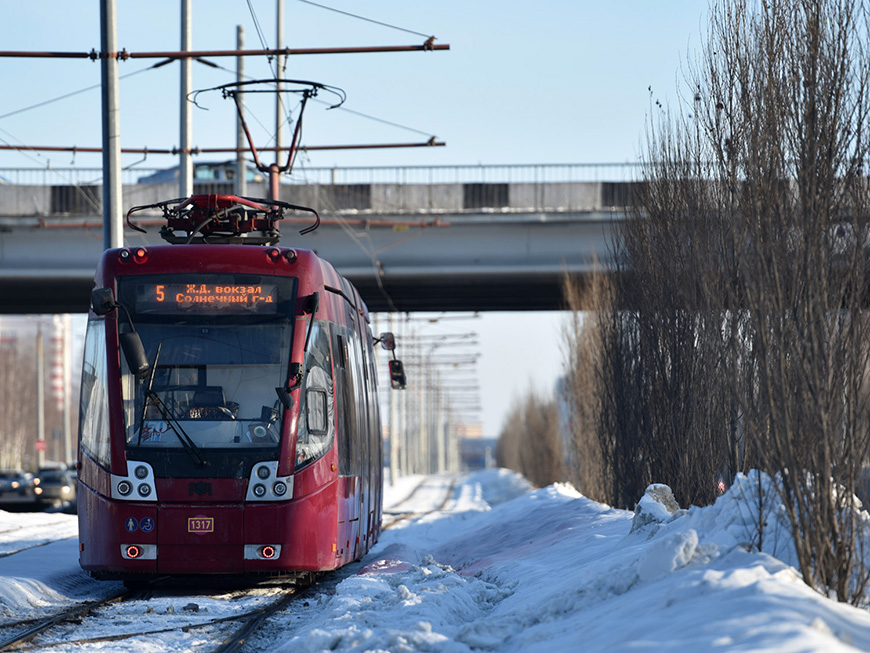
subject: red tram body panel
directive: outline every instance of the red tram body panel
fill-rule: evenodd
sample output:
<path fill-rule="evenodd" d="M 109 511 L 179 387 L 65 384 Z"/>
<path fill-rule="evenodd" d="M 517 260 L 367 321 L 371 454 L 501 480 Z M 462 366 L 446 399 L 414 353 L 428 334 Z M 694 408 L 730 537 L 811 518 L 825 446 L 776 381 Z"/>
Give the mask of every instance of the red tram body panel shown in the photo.
<path fill-rule="evenodd" d="M 85 345 L 79 441 L 80 565 L 97 578 L 132 580 L 168 574 L 270 574 L 330 570 L 362 557 L 378 539 L 382 513 L 382 458 L 375 361 L 367 311 L 356 290 L 327 263 L 310 251 L 272 246 L 202 243 L 107 250 L 95 273 L 95 294 L 109 302 L 90 313 Z"/>

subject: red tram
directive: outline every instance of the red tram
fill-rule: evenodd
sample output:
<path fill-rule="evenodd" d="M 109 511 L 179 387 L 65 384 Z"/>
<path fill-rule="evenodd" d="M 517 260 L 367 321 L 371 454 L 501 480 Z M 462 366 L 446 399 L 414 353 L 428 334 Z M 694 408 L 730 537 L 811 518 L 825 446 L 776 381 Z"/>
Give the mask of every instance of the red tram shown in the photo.
<path fill-rule="evenodd" d="M 80 565 L 94 577 L 135 582 L 151 576 L 185 574 L 269 574 L 330 570 L 362 557 L 379 538 L 382 512 L 382 458 L 375 360 L 367 310 L 355 288 L 312 251 L 277 247 L 277 224 L 286 209 L 312 210 L 280 202 L 227 196 L 203 195 L 133 209 L 160 209 L 168 222 L 161 233 L 170 245 L 106 250 L 97 268 L 84 350 L 78 460 Z M 394 388 L 403 385 L 400 361 L 395 362 Z"/>

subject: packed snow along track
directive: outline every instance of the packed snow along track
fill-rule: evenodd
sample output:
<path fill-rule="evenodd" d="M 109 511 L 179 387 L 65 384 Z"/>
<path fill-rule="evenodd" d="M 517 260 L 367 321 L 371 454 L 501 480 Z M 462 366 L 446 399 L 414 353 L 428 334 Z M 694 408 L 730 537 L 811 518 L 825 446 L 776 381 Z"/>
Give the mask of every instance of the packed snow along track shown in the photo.
<path fill-rule="evenodd" d="M 746 497 L 769 491 L 769 481 L 759 474 L 741 478 L 713 507 L 680 509 L 666 506 L 651 493 L 635 513 L 602 506 L 561 483 L 536 490 L 511 471 L 493 470 L 461 478 L 451 490 L 451 477 L 405 478 L 386 490 L 385 516 L 413 514 L 382 533 L 380 542 L 364 560 L 320 579 L 313 592 L 282 607 L 239 643 L 242 651 L 384 650 L 470 652 L 665 650 L 839 651 L 870 650 L 870 612 L 832 601 L 805 585 L 795 571 L 793 547 L 774 498 L 769 502 L 763 551 L 753 544 L 753 521 L 759 517 L 747 508 Z M 148 599 L 122 601 L 110 609 L 125 633 L 153 631 L 136 639 L 111 641 L 112 631 L 105 619 L 84 618 L 50 643 L 37 639 L 23 649 L 53 651 L 218 651 L 238 624 L 220 621 L 272 604 L 280 592 L 274 587 L 250 585 L 245 592 L 162 588 Z M 31 619 L 116 592 L 122 585 L 92 581 L 78 569 L 74 538 L 0 558 L 0 623 Z M 0 531 L 23 524 L 15 520 L 45 520 L 51 516 L 0 513 Z M 215 622 L 200 629 L 184 625 Z"/>
<path fill-rule="evenodd" d="M 140 650 L 149 639 L 158 635 L 164 642 L 195 650 L 234 651 L 262 624 L 263 620 L 305 594 L 312 576 L 306 574 L 303 582 L 283 583 L 268 582 L 256 584 L 246 583 L 244 589 L 229 589 L 230 582 L 210 582 L 213 586 L 228 585 L 226 590 L 190 590 L 188 582 L 156 581 L 146 589 L 135 591 L 122 591 L 101 601 L 87 602 L 30 624 L 12 624 L 2 630 L 15 633 L 0 639 L 0 651 L 30 642 L 32 649 L 63 650 L 111 642 L 125 650 Z"/>

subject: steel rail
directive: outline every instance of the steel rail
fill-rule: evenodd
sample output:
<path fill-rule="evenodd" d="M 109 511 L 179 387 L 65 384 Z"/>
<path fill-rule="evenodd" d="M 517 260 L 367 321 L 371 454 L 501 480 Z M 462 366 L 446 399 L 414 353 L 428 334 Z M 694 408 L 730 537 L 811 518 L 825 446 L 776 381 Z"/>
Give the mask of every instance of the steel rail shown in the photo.
<path fill-rule="evenodd" d="M 251 635 L 259 629 L 271 615 L 281 610 L 291 603 L 309 594 L 313 583 L 312 579 L 301 591 L 286 594 L 274 603 L 250 614 L 250 617 L 241 628 L 223 641 L 218 647 L 214 649 L 214 653 L 231 653 L 238 650 L 247 642 Z"/>
<path fill-rule="evenodd" d="M 126 589 L 100 600 L 92 601 L 80 604 L 51 616 L 40 619 L 30 626 L 10 637 L 0 640 L 0 651 L 8 650 L 28 641 L 58 624 L 73 618 L 84 616 L 96 609 L 124 599 L 133 593 Z M 2 628 L 14 628 L 17 624 L 8 624 Z"/>

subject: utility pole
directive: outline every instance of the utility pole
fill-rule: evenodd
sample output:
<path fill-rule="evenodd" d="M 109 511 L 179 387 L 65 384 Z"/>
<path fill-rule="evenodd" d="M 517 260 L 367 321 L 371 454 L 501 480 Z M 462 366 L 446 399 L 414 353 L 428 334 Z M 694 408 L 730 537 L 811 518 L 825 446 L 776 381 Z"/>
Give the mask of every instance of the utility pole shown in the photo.
<path fill-rule="evenodd" d="M 242 196 L 247 196 L 247 166 L 244 151 L 246 144 L 246 139 L 243 126 L 244 122 L 244 94 L 240 94 L 239 98 L 236 123 L 237 125 L 237 169 L 235 183 L 235 190 L 237 195 Z M 244 80 L 244 57 L 238 55 L 237 60 L 237 82 L 241 84 Z M 237 25 L 237 49 L 241 51 L 244 47 L 244 27 L 241 25 Z"/>
<path fill-rule="evenodd" d="M 68 463 L 76 459 L 76 455 L 73 449 L 72 436 L 70 423 L 71 405 L 70 399 L 71 381 L 70 359 L 71 345 L 71 332 L 70 325 L 71 319 L 69 314 L 64 314 L 61 319 L 62 329 L 63 356 L 62 369 L 64 387 L 63 392 L 63 403 L 62 407 L 64 456 L 61 462 Z"/>
<path fill-rule="evenodd" d="M 391 484 L 395 486 L 400 472 L 399 465 L 399 447 L 398 400 L 397 391 L 393 390 L 389 390 L 389 400 L 390 422 L 389 432 L 390 442 L 390 468 Z M 390 313 L 389 322 L 389 331 L 395 334 L 396 322 L 394 313 Z"/>
<path fill-rule="evenodd" d="M 36 362 L 37 372 L 36 376 L 37 392 L 37 440 L 36 444 L 37 450 L 37 468 L 43 468 L 45 460 L 45 441 L 44 396 L 44 353 L 43 332 L 42 323 L 39 321 L 38 326 L 36 346 Z"/>
<path fill-rule="evenodd" d="M 400 417 L 399 421 L 402 444 L 402 448 L 400 454 L 400 465 L 404 474 L 410 474 L 411 472 L 409 453 L 410 446 L 409 441 L 408 427 L 409 423 L 408 416 L 410 401 L 408 391 L 402 393 L 400 400 Z M 403 322 L 400 322 L 401 337 L 404 338 L 408 328 L 407 319 Z"/>
<path fill-rule="evenodd" d="M 276 147 L 275 162 L 270 165 L 270 200 L 280 200 L 280 172 L 279 161 L 283 144 L 283 86 L 281 82 L 284 62 L 286 55 L 278 54 L 275 61 L 275 77 L 277 86 L 275 112 L 275 143 Z M 277 0 L 276 35 L 276 49 L 280 51 L 283 47 L 284 35 L 284 5 L 283 0 Z"/>
<path fill-rule="evenodd" d="M 193 193 L 193 167 L 191 151 L 192 145 L 192 118 L 190 104 L 188 97 L 192 90 L 192 58 L 185 58 L 181 60 L 180 89 L 180 144 L 179 173 L 179 189 L 181 197 L 190 197 Z M 192 0 L 181 0 L 181 51 L 189 51 L 192 47 Z"/>
<path fill-rule="evenodd" d="M 435 395 L 436 409 L 435 417 L 436 421 L 435 431 L 437 456 L 436 471 L 442 474 L 447 468 L 447 435 L 446 422 L 444 418 L 444 412 L 446 409 L 446 403 L 444 399 L 444 390 L 442 383 L 441 374 L 437 375 L 438 381 L 437 390 Z"/>
<path fill-rule="evenodd" d="M 115 0 L 100 0 L 101 35 L 101 99 L 102 121 L 102 157 L 103 177 L 102 194 L 103 240 L 104 249 L 123 247 L 123 228 L 121 204 L 122 199 L 120 150 L 119 83 L 117 51 L 117 16 Z"/>

